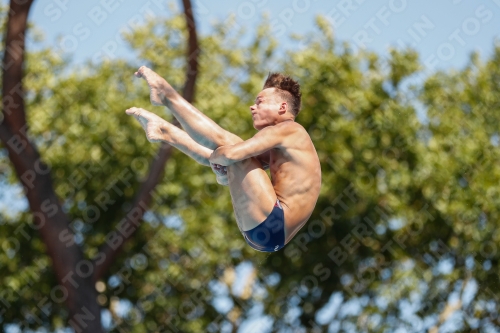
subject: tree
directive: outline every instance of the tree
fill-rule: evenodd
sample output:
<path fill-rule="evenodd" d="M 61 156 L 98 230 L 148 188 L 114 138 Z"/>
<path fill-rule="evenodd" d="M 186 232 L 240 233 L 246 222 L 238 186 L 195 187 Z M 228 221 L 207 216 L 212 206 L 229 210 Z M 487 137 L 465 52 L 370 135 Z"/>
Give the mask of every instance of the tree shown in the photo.
<path fill-rule="evenodd" d="M 7 21 L 2 79 L 2 121 L 0 125 L 0 137 L 5 145 L 17 176 L 22 181 L 34 220 L 32 227 L 40 232 L 44 245 L 51 260 L 58 284 L 50 292 L 50 298 L 57 303 L 65 302 L 69 312 L 68 323 L 77 331 L 101 331 L 100 314 L 100 307 L 97 301 L 97 294 L 94 284 L 101 279 L 120 251 L 125 241 L 132 236 L 151 200 L 151 194 L 161 175 L 171 150 L 170 146 L 162 145 L 152 165 L 148 176 L 141 184 L 130 210 L 119 226 L 127 229 L 122 236 L 112 233 L 113 241 L 108 241 L 102 244 L 92 261 L 84 257 L 82 250 L 74 240 L 75 235 L 70 226 L 70 221 L 54 189 L 50 168 L 43 162 L 33 142 L 29 140 L 27 132 L 23 83 L 24 48 L 27 18 L 33 0 L 24 2 L 11 1 Z M 188 68 L 183 96 L 189 101 L 193 99 L 197 68 L 198 45 L 194 18 L 189 0 L 182 0 L 189 34 L 188 55 Z M 41 311 L 47 316 L 51 311 L 47 309 L 48 296 L 42 294 L 36 299 L 38 308 L 45 307 Z M 27 327 L 34 321 L 38 325 L 44 321 L 28 311 Z M 45 53 L 47 61 L 57 65 L 54 55 Z M 5 305 L 15 313 L 20 307 L 11 306 L 7 298 Z M 36 103 L 40 101 L 40 95 L 48 91 L 41 88 L 35 98 Z M 15 231 L 20 232 L 29 240 L 30 236 L 25 233 L 23 225 Z M 92 210 L 92 219 L 99 214 L 98 210 Z M 29 72 L 36 76 L 41 75 L 37 70 Z M 19 285 L 14 281 L 14 289 L 18 289 Z M 18 298 L 10 294 L 8 298 Z M 66 202 L 72 198 L 65 197 Z M 25 287 L 20 292 L 26 292 Z"/>
<path fill-rule="evenodd" d="M 306 327 L 326 325 L 361 331 L 411 331 L 434 330 L 443 325 L 466 331 L 499 325 L 493 312 L 499 303 L 492 269 L 497 263 L 496 208 L 494 195 L 497 184 L 498 146 L 498 45 L 491 59 L 482 64 L 475 54 L 466 68 L 455 72 L 443 72 L 415 81 L 420 67 L 415 52 L 393 50 L 389 59 L 383 61 L 373 54 L 353 54 L 346 44 L 339 50 L 326 26 L 319 21 L 324 33 L 321 38 L 309 37 L 302 52 L 290 55 L 289 70 L 300 68 L 303 72 L 305 103 L 301 123 L 310 130 L 321 158 L 324 177 L 324 192 L 307 229 L 297 235 L 284 251 L 284 262 L 267 262 L 267 267 L 279 273 L 282 278 L 268 306 L 268 310 L 276 319 L 288 308 L 299 309 L 301 324 Z M 318 320 L 319 310 L 329 301 L 338 304 L 328 319 Z M 416 120 L 417 101 L 423 104 L 428 123 Z M 286 317 L 275 322 L 275 328 L 298 325 Z"/>
<path fill-rule="evenodd" d="M 252 251 L 238 234 L 227 189 L 217 185 L 211 170 L 200 165 L 174 150 L 142 223 L 109 269 L 96 286 L 106 329 L 133 331 L 236 331 L 259 315 L 277 332 L 298 330 L 327 332 L 329 326 L 347 331 L 434 331 L 440 328 L 470 331 L 500 326 L 495 311 L 498 301 L 495 271 L 498 262 L 497 199 L 499 68 L 500 48 L 484 63 L 475 55 L 466 68 L 423 77 L 415 50 L 392 50 L 386 59 L 369 52 L 354 53 L 348 44 L 337 41 L 325 21 L 318 18 L 318 32 L 297 38 L 299 48 L 280 58 L 265 20 L 248 45 L 240 43 L 241 32 L 229 23 L 216 25 L 210 35 L 199 37 L 200 49 L 196 105 L 224 127 L 248 139 L 252 134 L 247 110 L 270 69 L 290 72 L 302 82 L 303 108 L 297 119 L 311 134 L 322 164 L 323 189 L 312 218 L 283 250 L 269 255 Z M 155 147 L 146 141 L 142 129 L 122 112 L 132 105 L 158 111 L 148 103 L 146 86 L 130 78 L 137 65 L 120 60 L 83 66 L 87 75 L 67 74 L 69 66 L 47 49 L 27 54 L 25 83 L 29 134 L 50 169 L 55 190 L 75 238 L 62 236 L 64 245 L 74 239 L 85 258 L 96 258 L 103 242 L 120 239 L 128 231 L 119 222 L 134 203 L 134 196 L 156 157 Z M 10 302 L 12 311 L 3 313 L 4 323 L 26 322 L 32 327 L 64 328 L 69 318 L 64 306 L 52 301 L 49 309 L 38 304 L 58 283 L 48 268 L 50 260 L 26 209 L 17 216 L 2 215 L 1 235 L 14 235 L 13 239 L 3 237 L 0 264 L 4 283 L 3 298 Z M 175 15 L 164 20 L 154 20 L 128 34 L 128 40 L 142 62 L 158 71 L 180 90 L 186 77 L 185 42 L 188 38 L 183 16 Z M 0 161 L 7 181 L 15 184 L 14 170 L 4 156 Z M 416 119 L 418 110 L 427 112 L 423 122 Z M 254 321 L 253 332 L 266 331 Z M 30 310 L 39 320 L 27 320 Z"/>

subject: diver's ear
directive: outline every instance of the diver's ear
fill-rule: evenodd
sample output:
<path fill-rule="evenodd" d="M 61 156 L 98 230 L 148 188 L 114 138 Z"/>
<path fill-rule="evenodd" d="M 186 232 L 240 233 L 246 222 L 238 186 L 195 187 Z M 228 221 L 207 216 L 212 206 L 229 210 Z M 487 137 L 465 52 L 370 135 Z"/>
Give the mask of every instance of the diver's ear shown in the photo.
<path fill-rule="evenodd" d="M 287 104 L 286 102 L 282 102 L 280 105 L 279 112 L 280 114 L 284 114 L 287 110 Z"/>

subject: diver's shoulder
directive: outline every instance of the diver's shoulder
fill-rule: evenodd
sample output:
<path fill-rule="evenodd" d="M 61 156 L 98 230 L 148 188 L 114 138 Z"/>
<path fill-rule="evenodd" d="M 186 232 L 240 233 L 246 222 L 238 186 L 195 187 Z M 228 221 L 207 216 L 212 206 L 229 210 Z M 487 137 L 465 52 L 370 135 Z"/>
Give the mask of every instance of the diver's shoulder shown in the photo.
<path fill-rule="evenodd" d="M 306 129 L 300 124 L 294 121 L 286 121 L 277 124 L 278 128 L 278 133 L 283 139 L 283 146 L 286 146 L 288 148 L 292 148 L 301 150 L 305 149 L 309 149 L 310 144 L 312 141 L 310 136 Z"/>

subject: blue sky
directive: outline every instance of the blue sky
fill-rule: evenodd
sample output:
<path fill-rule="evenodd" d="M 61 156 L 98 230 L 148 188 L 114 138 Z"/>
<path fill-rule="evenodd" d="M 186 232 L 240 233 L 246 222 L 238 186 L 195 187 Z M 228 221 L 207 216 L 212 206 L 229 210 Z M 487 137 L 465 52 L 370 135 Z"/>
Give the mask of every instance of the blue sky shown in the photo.
<path fill-rule="evenodd" d="M 314 18 L 318 15 L 324 15 L 331 23 L 337 38 L 343 41 L 349 41 L 355 48 L 364 47 L 384 54 L 389 46 L 410 45 L 419 51 L 422 60 L 430 70 L 437 68 L 459 67 L 464 65 L 471 51 L 478 50 L 485 56 L 491 53 L 494 38 L 498 36 L 500 12 L 500 0 L 467 1 L 463 0 L 421 0 L 417 1 L 403 0 L 299 0 L 277 1 L 265 0 L 227 1 L 192 0 L 200 33 L 209 33 L 213 22 L 226 20 L 232 13 L 236 18 L 237 23 L 251 33 L 259 23 L 262 16 L 267 14 L 272 26 L 270 33 L 279 39 L 282 48 L 288 48 L 293 45 L 288 37 L 290 33 L 304 33 L 314 31 Z M 83 1 L 55 0 L 35 0 L 29 19 L 44 31 L 48 42 L 60 52 L 73 55 L 76 63 L 91 59 L 99 61 L 105 58 L 128 57 L 130 52 L 120 37 L 120 31 L 141 22 L 148 16 L 165 16 L 181 9 L 179 1 L 153 0 L 131 1 L 117 0 Z"/>

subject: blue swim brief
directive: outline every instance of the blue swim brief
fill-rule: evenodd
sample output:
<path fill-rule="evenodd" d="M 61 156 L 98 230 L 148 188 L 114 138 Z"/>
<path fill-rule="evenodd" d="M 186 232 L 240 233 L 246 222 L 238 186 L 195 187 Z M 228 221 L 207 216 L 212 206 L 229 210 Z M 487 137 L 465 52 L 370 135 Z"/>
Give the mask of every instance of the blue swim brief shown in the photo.
<path fill-rule="evenodd" d="M 284 212 L 278 200 L 277 200 L 270 215 L 261 223 L 256 227 L 247 231 L 243 231 L 243 235 L 247 243 L 256 250 L 263 252 L 272 252 L 277 251 L 284 247 L 285 243 L 284 220 Z"/>

